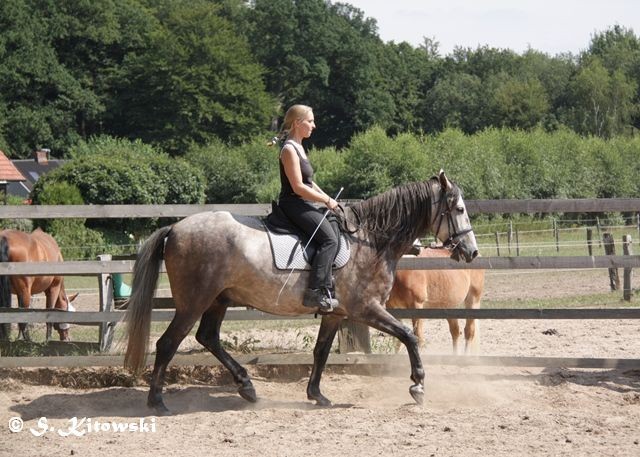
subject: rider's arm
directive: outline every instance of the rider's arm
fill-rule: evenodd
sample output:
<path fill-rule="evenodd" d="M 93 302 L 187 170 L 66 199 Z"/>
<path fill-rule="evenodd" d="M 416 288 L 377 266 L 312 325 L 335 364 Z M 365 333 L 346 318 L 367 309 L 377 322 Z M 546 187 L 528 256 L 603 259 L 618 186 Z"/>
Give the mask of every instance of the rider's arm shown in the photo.
<path fill-rule="evenodd" d="M 300 168 L 300 162 L 297 154 L 291 146 L 285 145 L 281 153 L 281 158 L 286 176 L 293 190 L 297 195 L 306 200 L 322 203 L 331 209 L 337 208 L 337 202 L 329 196 L 314 182 L 312 182 L 312 187 L 309 187 L 303 183 Z"/>

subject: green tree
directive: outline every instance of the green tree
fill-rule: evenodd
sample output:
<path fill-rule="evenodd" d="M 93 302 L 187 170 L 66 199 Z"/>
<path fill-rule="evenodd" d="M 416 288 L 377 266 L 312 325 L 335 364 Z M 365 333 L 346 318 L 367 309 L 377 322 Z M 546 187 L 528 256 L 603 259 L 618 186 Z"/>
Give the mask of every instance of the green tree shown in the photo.
<path fill-rule="evenodd" d="M 439 62 L 437 55 L 437 43 L 431 43 L 433 48 L 424 47 L 414 48 L 406 42 L 396 44 L 392 42 L 378 46 L 378 60 L 385 82 L 385 89 L 392 97 L 394 110 L 392 118 L 386 129 L 389 133 L 394 134 L 401 132 L 416 131 L 424 127 L 421 115 L 426 94 L 432 86 Z"/>
<path fill-rule="evenodd" d="M 636 106 L 640 103 L 640 37 L 636 36 L 632 30 L 618 25 L 616 25 L 602 32 L 597 33 L 593 36 L 591 43 L 584 56 L 597 56 L 610 74 L 620 71 L 627 78 L 635 83 L 636 93 L 634 99 Z M 632 117 L 631 123 L 636 129 L 640 129 L 640 110 L 636 110 Z"/>
<path fill-rule="evenodd" d="M 6 153 L 16 157 L 26 157 L 37 147 L 63 148 L 77 138 L 73 115 L 68 106 L 83 96 L 82 90 L 67 70 L 59 63 L 49 40 L 49 30 L 47 24 L 40 11 L 33 8 L 33 1 L 25 0 L 8 0 L 0 3 L 0 105 L 4 106 L 2 134 L 8 146 Z"/>
<path fill-rule="evenodd" d="M 388 88 L 379 60 L 382 43 L 376 33 L 375 21 L 364 17 L 361 11 L 346 4 L 331 4 L 322 0 L 256 0 L 248 11 L 248 33 L 253 51 L 263 65 L 269 69 L 266 75 L 267 89 L 278 98 L 282 110 L 294 103 L 304 103 L 313 106 L 319 128 L 310 140 L 310 144 L 318 146 L 334 145 L 340 147 L 346 145 L 355 132 L 362 131 L 376 123 L 385 127 L 392 126 L 395 110 L 393 97 Z"/>
<path fill-rule="evenodd" d="M 598 57 L 588 59 L 581 67 L 572 82 L 572 88 L 574 104 L 570 116 L 573 128 L 581 133 L 607 137 L 626 132 L 638 107 L 633 103 L 637 87 L 635 82 L 627 78 L 621 70 L 616 70 L 612 73 L 608 72 Z"/>
<path fill-rule="evenodd" d="M 555 129 L 560 127 L 570 101 L 570 91 L 569 87 L 570 81 L 576 71 L 577 65 L 574 58 L 569 54 L 550 57 L 544 53 L 530 49 L 522 55 L 518 74 L 521 79 L 535 79 L 539 81 L 544 89 L 545 98 L 548 102 L 549 108 L 547 113 L 542 120 L 543 126 L 549 130 Z"/>
<path fill-rule="evenodd" d="M 204 144 L 216 138 L 236 141 L 262 131 L 268 126 L 274 104 L 264 89 L 261 66 L 256 63 L 244 38 L 236 33 L 232 24 L 218 13 L 218 5 L 207 0 L 152 1 L 148 3 L 158 22 L 147 36 L 148 47 L 144 53 L 127 56 L 116 78 L 115 89 L 119 95 L 117 104 L 110 113 L 109 121 L 115 134 L 162 146 L 172 154 L 184 154 L 191 143 Z"/>
<path fill-rule="evenodd" d="M 549 105 L 545 89 L 537 78 L 523 79 L 512 77 L 503 73 L 499 73 L 488 78 L 485 84 L 486 89 L 490 97 L 491 112 L 494 118 L 494 124 L 515 128 L 529 129 L 541 123 L 548 115 Z"/>
<path fill-rule="evenodd" d="M 105 127 L 104 115 L 114 94 L 110 89 L 109 79 L 128 52 L 139 52 L 142 44 L 141 37 L 147 27 L 149 15 L 137 0 L 107 0 L 99 2 L 68 0 L 53 2 L 46 0 L 7 0 L 0 3 L 0 107 L 5 106 L 0 131 L 13 155 L 25 157 L 35 148 L 50 147 L 57 156 L 63 155 L 79 140 L 100 131 Z"/>
<path fill-rule="evenodd" d="M 437 80 L 433 87 L 426 93 L 423 110 L 423 125 L 425 130 L 431 132 L 440 131 L 447 127 L 458 128 L 467 133 L 472 133 L 489 125 L 490 121 L 486 107 L 486 93 L 481 80 L 478 76 L 455 72 L 447 75 Z"/>

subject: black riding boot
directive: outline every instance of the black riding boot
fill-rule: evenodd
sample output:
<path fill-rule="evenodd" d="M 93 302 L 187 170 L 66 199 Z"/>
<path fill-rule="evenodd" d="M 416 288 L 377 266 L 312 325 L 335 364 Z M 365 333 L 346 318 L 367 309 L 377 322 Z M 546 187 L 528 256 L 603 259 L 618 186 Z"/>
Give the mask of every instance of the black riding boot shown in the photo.
<path fill-rule="evenodd" d="M 333 298 L 331 292 L 326 288 L 315 288 L 313 289 L 307 289 L 304 294 L 303 303 L 304 307 L 317 308 L 322 312 L 331 312 L 340 305 L 337 299 Z"/>

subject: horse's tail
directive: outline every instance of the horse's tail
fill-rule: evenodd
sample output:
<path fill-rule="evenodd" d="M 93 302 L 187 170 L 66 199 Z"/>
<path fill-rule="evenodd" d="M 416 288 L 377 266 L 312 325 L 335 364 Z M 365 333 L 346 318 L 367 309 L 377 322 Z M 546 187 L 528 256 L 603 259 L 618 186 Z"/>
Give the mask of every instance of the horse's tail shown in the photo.
<path fill-rule="evenodd" d="M 151 315 L 153 304 L 153 296 L 158 279 L 160 266 L 163 258 L 165 240 L 173 226 L 168 226 L 156 230 L 143 245 L 138 253 L 133 269 L 132 292 L 128 302 L 127 310 L 124 318 L 127 323 L 127 336 L 128 342 L 124 359 L 124 367 L 138 374 L 144 368 L 150 331 Z"/>
<path fill-rule="evenodd" d="M 11 294 L 9 276 L 5 275 L 0 275 L 0 308 L 9 308 L 11 305 Z M 0 262 L 9 262 L 9 247 L 8 242 L 5 236 L 0 236 Z M 0 339 L 8 339 L 10 334 L 10 324 L 6 323 L 0 325 Z"/>

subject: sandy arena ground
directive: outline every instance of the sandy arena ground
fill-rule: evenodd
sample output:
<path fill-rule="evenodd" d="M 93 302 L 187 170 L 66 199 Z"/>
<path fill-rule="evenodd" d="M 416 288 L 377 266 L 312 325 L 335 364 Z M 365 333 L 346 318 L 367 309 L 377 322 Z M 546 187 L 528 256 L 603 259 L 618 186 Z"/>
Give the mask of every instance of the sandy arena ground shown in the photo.
<path fill-rule="evenodd" d="M 218 368 L 174 370 L 164 398 L 174 416 L 154 418 L 146 407 L 146 385 L 129 386 L 132 380 L 118 369 L 57 370 L 53 373 L 36 370 L 0 371 L 0 456 L 61 456 L 142 455 L 297 456 L 355 456 L 400 455 L 445 456 L 459 455 L 514 456 L 549 455 L 640 456 L 640 367 L 623 370 L 593 370 L 558 368 L 466 367 L 427 365 L 425 405 L 416 406 L 409 394 L 409 364 L 395 371 L 368 375 L 332 369 L 322 378 L 323 393 L 335 402 L 332 408 L 317 408 L 306 399 L 306 373 L 286 373 L 281 369 L 250 369 L 260 400 L 255 405 L 242 400 Z M 640 322 L 627 320 L 589 321 L 508 321 L 488 320 L 480 322 L 480 355 L 640 358 Z M 485 300 L 513 297 L 547 297 L 608 291 L 606 270 L 570 272 L 487 272 Z M 450 354 L 450 339 L 445 321 L 428 321 L 428 354 Z M 292 347 L 303 342 L 299 331 L 283 331 L 271 336 L 257 331 L 240 335 L 288 349 L 283 341 L 290 339 Z M 111 423 L 140 425 L 141 419 L 147 431 L 114 431 Z M 22 432 L 10 433 L 10 418 L 23 420 Z M 70 436 L 60 436 L 71 431 L 75 419 L 82 421 Z M 84 388 L 62 387 L 78 384 Z M 185 340 L 186 349 L 194 342 Z"/>

